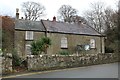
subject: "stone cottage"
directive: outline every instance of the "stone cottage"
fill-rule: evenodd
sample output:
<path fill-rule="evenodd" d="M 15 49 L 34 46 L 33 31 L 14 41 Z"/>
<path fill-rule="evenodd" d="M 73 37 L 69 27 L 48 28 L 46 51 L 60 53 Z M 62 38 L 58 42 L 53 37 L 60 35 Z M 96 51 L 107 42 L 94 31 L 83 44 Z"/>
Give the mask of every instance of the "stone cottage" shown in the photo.
<path fill-rule="evenodd" d="M 66 50 L 74 54 L 87 53 L 104 53 L 104 37 L 106 37 L 102 35 L 96 31 L 90 26 L 89 26 L 86 24 L 80 22 L 76 23 L 70 23 L 60 22 L 56 21 L 56 16 L 55 18 L 54 16 L 52 21 L 48 20 L 34 21 L 19 19 L 19 14 L 17 9 L 16 11 L 16 19 L 10 19 L 12 18 L 5 16 L 7 17 L 0 17 L 0 22 L 2 25 L 2 33 L 2 47 L 6 53 L 11 53 L 15 50 L 21 57 L 24 57 L 30 54 L 31 54 L 31 49 L 30 51 L 31 46 L 31 42 L 37 40 L 42 37 L 46 36 L 50 38 L 52 42 L 52 44 L 47 50 L 47 54 L 55 54 L 59 52 L 59 51 Z"/>
<path fill-rule="evenodd" d="M 104 36 L 99 33 L 96 31 L 91 27 L 85 24 L 81 23 L 73 23 L 57 22 L 55 16 L 52 21 L 46 20 L 37 21 L 21 20 L 16 20 L 15 23 L 14 41 L 14 46 L 16 50 L 19 54 L 21 56 L 25 56 L 29 54 L 31 54 L 30 49 L 31 45 L 30 45 L 32 41 L 36 40 L 44 36 L 46 36 L 50 38 L 52 42 L 52 45 L 48 48 L 47 53 L 48 54 L 54 54 L 58 53 L 58 52 L 63 50 L 67 50 L 72 53 L 76 54 L 77 53 L 104 53 Z"/>

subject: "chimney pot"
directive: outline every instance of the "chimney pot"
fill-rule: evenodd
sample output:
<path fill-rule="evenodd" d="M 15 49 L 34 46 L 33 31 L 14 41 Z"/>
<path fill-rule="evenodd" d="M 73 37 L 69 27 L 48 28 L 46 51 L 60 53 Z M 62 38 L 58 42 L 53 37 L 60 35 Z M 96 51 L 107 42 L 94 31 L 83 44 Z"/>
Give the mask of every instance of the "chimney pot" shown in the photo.
<path fill-rule="evenodd" d="M 23 17 L 20 18 L 23 19 Z"/>
<path fill-rule="evenodd" d="M 54 15 L 53 20 L 54 21 L 56 21 L 56 17 Z"/>
<path fill-rule="evenodd" d="M 16 19 L 19 19 L 19 10 L 20 9 L 16 8 Z"/>

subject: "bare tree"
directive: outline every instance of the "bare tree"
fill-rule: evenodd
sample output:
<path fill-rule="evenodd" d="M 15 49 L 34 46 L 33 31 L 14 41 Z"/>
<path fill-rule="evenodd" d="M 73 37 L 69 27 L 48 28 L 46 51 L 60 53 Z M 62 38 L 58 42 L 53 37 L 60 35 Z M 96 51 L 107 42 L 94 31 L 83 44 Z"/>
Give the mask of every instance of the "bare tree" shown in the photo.
<path fill-rule="evenodd" d="M 91 6 L 91 10 L 89 10 L 85 11 L 84 15 L 87 21 L 93 28 L 101 33 L 105 28 L 104 26 L 104 22 L 103 18 L 104 19 L 103 17 L 104 13 L 103 15 L 104 9 L 104 3 L 102 2 L 94 2 L 96 3 L 92 3 Z"/>
<path fill-rule="evenodd" d="M 69 5 L 63 5 L 59 8 L 58 12 L 61 20 L 63 20 L 65 22 L 70 22 L 68 23 L 73 22 L 71 20 L 73 15 L 74 17 L 77 13 L 77 10 L 73 8 Z"/>
<path fill-rule="evenodd" d="M 39 3 L 33 2 L 31 2 L 27 1 L 29 2 L 24 2 L 22 5 L 22 10 L 24 14 L 26 20 L 31 20 L 35 21 L 40 18 L 40 17 L 44 15 L 45 7 L 43 6 Z"/>
<path fill-rule="evenodd" d="M 72 16 L 71 18 L 71 22 L 76 23 L 82 23 L 86 24 L 87 22 L 85 18 L 81 16 L 75 15 L 77 16 Z"/>
<path fill-rule="evenodd" d="M 114 10 L 110 8 L 106 8 L 104 12 L 104 19 L 105 25 L 103 26 L 106 26 L 106 30 L 111 29 L 112 29 L 117 26 L 117 19 L 118 15 L 117 14 Z"/>
<path fill-rule="evenodd" d="M 118 2 L 118 26 L 119 28 L 117 29 L 120 29 L 120 0 Z"/>
<path fill-rule="evenodd" d="M 117 32 L 118 36 L 117 34 L 118 40 L 118 52 L 120 56 L 120 31 L 119 33 L 120 29 L 120 0 L 119 0 L 118 5 L 118 25 L 117 27 L 118 31 Z"/>

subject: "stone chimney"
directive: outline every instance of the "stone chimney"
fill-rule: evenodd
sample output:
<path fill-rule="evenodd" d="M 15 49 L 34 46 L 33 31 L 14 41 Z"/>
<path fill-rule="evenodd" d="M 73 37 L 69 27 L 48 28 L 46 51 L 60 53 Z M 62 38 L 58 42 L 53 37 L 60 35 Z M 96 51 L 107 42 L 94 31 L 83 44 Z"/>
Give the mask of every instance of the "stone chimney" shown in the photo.
<path fill-rule="evenodd" d="M 19 19 L 19 10 L 20 9 L 16 8 L 16 19 Z"/>
<path fill-rule="evenodd" d="M 56 21 L 56 17 L 54 15 L 53 20 L 54 21 Z"/>

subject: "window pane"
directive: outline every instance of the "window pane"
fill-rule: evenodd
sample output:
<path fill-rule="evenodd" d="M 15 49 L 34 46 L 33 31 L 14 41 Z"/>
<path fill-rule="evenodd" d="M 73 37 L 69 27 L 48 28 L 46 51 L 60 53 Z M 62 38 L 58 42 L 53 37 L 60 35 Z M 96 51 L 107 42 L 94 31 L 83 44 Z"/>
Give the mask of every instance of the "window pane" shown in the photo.
<path fill-rule="evenodd" d="M 26 54 L 29 55 L 31 54 L 31 45 L 27 44 L 26 45 Z"/>
<path fill-rule="evenodd" d="M 29 40 L 33 40 L 33 31 L 26 31 L 26 38 L 24 39 Z"/>
<path fill-rule="evenodd" d="M 61 40 L 61 48 L 67 48 L 68 47 L 67 44 L 67 38 L 66 37 L 62 37 Z"/>
<path fill-rule="evenodd" d="M 90 46 L 91 48 L 95 48 L 95 39 L 91 39 L 90 42 Z"/>
<path fill-rule="evenodd" d="M 28 39 L 28 31 L 26 31 L 26 35 L 25 39 Z"/>
<path fill-rule="evenodd" d="M 33 38 L 33 32 L 31 31 L 29 36 L 30 36 L 31 41 Z"/>

